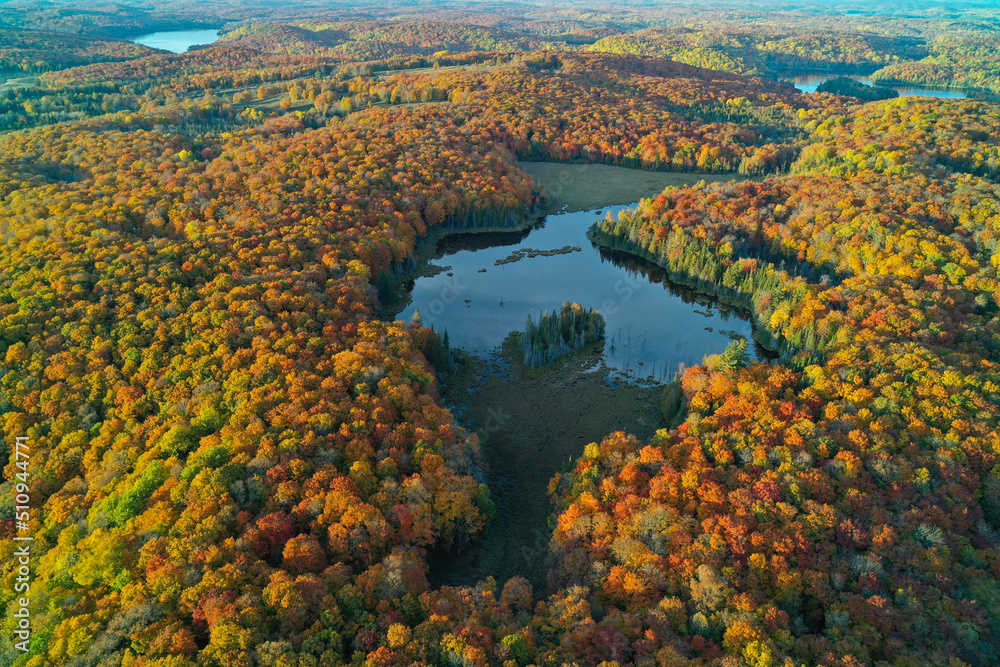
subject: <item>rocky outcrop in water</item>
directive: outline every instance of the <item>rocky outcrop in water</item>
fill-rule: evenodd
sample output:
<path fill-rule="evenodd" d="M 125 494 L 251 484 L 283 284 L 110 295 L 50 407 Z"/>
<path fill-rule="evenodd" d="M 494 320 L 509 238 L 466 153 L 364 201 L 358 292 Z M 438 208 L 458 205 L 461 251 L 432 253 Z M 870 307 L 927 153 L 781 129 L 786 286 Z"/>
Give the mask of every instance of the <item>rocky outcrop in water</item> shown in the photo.
<path fill-rule="evenodd" d="M 583 249 L 577 246 L 566 245 L 565 247 L 549 250 L 540 250 L 529 248 L 518 249 L 506 257 L 495 261 L 495 265 L 500 266 L 519 261 L 525 258 L 532 258 L 542 256 L 547 257 L 562 254 L 568 254 L 574 252 L 579 252 Z"/>

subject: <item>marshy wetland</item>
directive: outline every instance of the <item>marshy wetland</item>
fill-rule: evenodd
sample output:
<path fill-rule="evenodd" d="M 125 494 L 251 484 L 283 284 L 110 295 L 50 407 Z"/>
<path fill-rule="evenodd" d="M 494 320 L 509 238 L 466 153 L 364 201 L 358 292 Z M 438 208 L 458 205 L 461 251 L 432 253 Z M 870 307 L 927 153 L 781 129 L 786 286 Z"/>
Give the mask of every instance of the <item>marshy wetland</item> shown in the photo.
<path fill-rule="evenodd" d="M 521 163 L 548 195 L 548 214 L 540 223 L 518 230 L 450 234 L 434 241 L 436 252 L 423 273 L 405 285 L 409 300 L 396 318 L 410 322 L 418 310 L 423 324 L 447 335 L 459 358 L 456 372 L 441 374 L 442 396 L 459 421 L 482 439 L 488 482 L 498 512 L 480 540 L 461 553 L 442 555 L 436 561 L 432 576 L 442 585 L 470 584 L 492 575 L 500 582 L 519 574 L 536 586 L 543 588 L 550 510 L 547 488 L 550 477 L 582 452 L 585 445 L 619 429 L 646 438 L 663 426 L 660 405 L 663 385 L 686 367 L 700 363 L 705 355 L 721 353 L 731 340 L 752 337 L 752 326 L 745 314 L 691 289 L 671 282 L 662 267 L 599 246 L 585 237 L 590 225 L 670 186 L 688 186 L 703 180 L 731 180 L 733 176 L 641 171 L 601 165 Z M 566 300 L 600 311 L 606 321 L 606 338 L 540 369 L 524 366 L 515 338 L 529 316 L 536 319 L 544 311 L 555 311 Z"/>

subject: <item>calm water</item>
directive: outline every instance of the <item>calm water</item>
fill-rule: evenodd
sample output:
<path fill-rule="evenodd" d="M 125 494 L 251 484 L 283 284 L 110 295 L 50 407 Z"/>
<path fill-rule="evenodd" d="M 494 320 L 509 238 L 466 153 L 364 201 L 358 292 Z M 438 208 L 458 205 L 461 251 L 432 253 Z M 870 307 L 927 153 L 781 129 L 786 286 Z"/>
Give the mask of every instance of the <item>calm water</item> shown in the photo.
<path fill-rule="evenodd" d="M 966 94 L 960 91 L 908 86 L 900 85 L 886 86 L 899 92 L 901 97 L 914 96 L 933 97 L 950 99 L 967 98 Z M 839 75 L 827 75 L 811 74 L 791 77 L 787 79 L 802 92 L 809 93 L 815 92 L 818 86 L 824 82 Z M 868 85 L 872 85 L 871 79 L 860 76 L 849 76 L 851 78 Z"/>
<path fill-rule="evenodd" d="M 418 308 L 425 326 L 448 332 L 451 345 L 482 355 L 501 344 L 510 331 L 522 330 L 529 314 L 537 321 L 540 311 L 558 309 L 567 299 L 602 312 L 606 320 L 605 362 L 619 374 L 626 372 L 636 378 L 670 379 L 680 363 L 689 366 L 701 363 L 703 356 L 722 352 L 734 334 L 751 338 L 751 324 L 736 312 L 692 291 L 666 282 L 663 270 L 652 264 L 599 249 L 586 238 L 586 230 L 600 217 L 593 211 L 549 215 L 542 224 L 525 233 L 453 236 L 441 242 L 434 264 L 451 267 L 435 276 L 417 278 L 412 285 L 412 302 L 397 318 L 409 322 Z M 580 248 L 564 254 L 530 257 L 499 266 L 494 263 L 521 249 L 552 251 L 566 246 Z M 603 208 L 615 214 L 625 206 Z"/>
<path fill-rule="evenodd" d="M 214 29 L 206 30 L 191 30 L 158 32 L 140 36 L 133 39 L 135 43 L 176 53 L 184 53 L 192 46 L 213 43 L 218 39 L 219 31 Z"/>

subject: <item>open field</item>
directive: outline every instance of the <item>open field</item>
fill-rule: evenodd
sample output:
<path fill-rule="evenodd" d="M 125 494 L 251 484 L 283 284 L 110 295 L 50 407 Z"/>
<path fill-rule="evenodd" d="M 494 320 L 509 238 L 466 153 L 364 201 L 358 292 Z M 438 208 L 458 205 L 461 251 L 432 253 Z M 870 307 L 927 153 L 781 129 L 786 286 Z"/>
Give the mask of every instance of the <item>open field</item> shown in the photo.
<path fill-rule="evenodd" d="M 22 88 L 32 88 L 37 87 L 37 77 L 33 76 L 24 76 L 9 78 L 0 76 L 5 82 L 0 83 L 0 92 Z"/>
<path fill-rule="evenodd" d="M 518 166 L 530 175 L 550 194 L 550 210 L 576 211 L 592 209 L 598 207 L 633 203 L 653 192 L 658 192 L 669 186 L 690 186 L 700 181 L 715 182 L 746 179 L 738 174 L 704 174 L 698 173 L 649 171 L 598 164 L 577 164 L 521 161 Z"/>

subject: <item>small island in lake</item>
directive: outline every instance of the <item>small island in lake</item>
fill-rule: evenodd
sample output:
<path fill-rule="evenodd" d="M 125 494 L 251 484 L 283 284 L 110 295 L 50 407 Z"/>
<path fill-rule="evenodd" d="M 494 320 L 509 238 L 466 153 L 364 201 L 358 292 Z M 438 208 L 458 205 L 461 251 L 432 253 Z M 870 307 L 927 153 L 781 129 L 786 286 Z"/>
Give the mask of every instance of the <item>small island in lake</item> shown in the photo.
<path fill-rule="evenodd" d="M 890 99 L 899 97 L 899 92 L 891 88 L 875 85 L 868 85 L 848 77 L 842 76 L 825 81 L 817 87 L 816 92 L 824 92 L 854 97 L 866 101 L 874 101 Z"/>
<path fill-rule="evenodd" d="M 547 364 L 564 355 L 604 338 L 605 326 L 604 316 L 592 309 L 585 310 L 579 303 L 563 302 L 560 312 L 543 312 L 536 325 L 529 314 L 521 343 L 525 366 L 537 366 Z"/>

